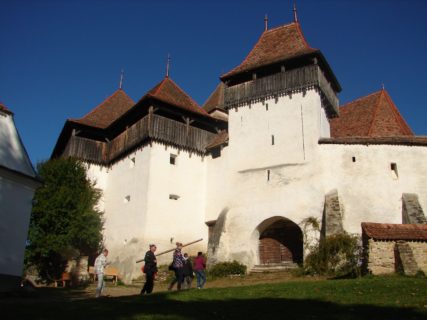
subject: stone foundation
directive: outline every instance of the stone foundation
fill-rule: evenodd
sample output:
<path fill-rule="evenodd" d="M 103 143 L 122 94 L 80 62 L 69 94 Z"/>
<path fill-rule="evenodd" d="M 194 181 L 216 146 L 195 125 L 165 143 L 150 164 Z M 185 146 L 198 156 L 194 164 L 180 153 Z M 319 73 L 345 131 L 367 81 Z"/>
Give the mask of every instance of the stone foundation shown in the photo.
<path fill-rule="evenodd" d="M 368 244 L 368 260 L 367 267 L 370 272 L 375 275 L 393 273 L 397 271 L 396 260 L 397 262 L 395 251 L 396 241 L 376 241 L 372 239 L 369 239 Z M 414 259 L 417 265 L 418 269 L 427 274 L 427 242 L 421 242 L 410 241 L 406 242 L 412 251 Z"/>

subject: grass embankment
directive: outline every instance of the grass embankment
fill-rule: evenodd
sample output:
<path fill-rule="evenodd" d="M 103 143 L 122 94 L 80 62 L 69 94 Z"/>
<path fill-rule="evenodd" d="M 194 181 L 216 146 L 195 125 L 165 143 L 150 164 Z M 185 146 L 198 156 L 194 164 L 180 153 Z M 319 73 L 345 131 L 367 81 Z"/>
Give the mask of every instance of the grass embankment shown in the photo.
<path fill-rule="evenodd" d="M 46 288 L 40 289 L 39 298 L 4 298 L 0 300 L 0 308 L 3 319 L 118 319 L 255 319 L 259 320 L 266 319 L 384 319 L 427 319 L 427 279 L 391 276 L 389 277 L 372 277 L 349 280 L 322 280 L 314 281 L 298 280 L 278 283 L 222 288 L 195 289 L 179 292 L 162 292 L 140 297 L 136 295 L 96 299 L 92 298 L 76 299 L 76 290 Z"/>

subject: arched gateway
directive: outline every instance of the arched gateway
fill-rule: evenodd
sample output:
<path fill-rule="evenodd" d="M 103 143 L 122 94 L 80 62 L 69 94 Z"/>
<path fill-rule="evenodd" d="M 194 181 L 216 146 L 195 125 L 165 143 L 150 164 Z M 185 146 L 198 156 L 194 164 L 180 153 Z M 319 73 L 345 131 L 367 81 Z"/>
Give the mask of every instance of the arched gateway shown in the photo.
<path fill-rule="evenodd" d="M 282 217 L 272 217 L 262 222 L 257 228 L 259 235 L 259 258 L 260 264 L 292 263 L 302 263 L 303 259 L 303 235 L 299 226 L 290 220 Z"/>

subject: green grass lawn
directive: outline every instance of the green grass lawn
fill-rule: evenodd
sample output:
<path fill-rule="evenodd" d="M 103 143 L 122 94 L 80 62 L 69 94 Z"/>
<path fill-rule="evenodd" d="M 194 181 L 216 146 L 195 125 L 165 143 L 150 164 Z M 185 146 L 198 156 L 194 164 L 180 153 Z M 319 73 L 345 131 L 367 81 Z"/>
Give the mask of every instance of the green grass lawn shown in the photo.
<path fill-rule="evenodd" d="M 237 319 L 366 319 L 400 319 L 404 320 L 419 319 L 427 319 L 427 278 L 419 278 L 391 276 L 389 277 L 372 277 L 348 280 L 290 281 L 283 283 L 221 288 L 156 293 L 148 296 L 130 296 L 77 300 L 69 298 L 73 295 L 73 290 L 46 288 L 41 290 L 38 298 L 0 298 L 1 319 L 72 319 L 76 320 L 93 319 Z"/>

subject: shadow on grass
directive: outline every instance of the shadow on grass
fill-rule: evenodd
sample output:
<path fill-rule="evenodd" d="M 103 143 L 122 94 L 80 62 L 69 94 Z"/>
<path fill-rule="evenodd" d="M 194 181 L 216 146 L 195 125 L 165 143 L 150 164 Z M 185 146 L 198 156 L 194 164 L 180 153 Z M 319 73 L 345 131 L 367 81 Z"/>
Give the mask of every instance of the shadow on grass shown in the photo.
<path fill-rule="evenodd" d="M 48 296 L 26 299 L 0 299 L 0 307 L 2 319 L 59 319 L 63 320 L 104 319 L 116 320 L 133 319 L 246 319 L 296 319 L 327 320 L 341 319 L 410 320 L 427 319 L 427 312 L 423 312 L 410 308 L 401 308 L 366 305 L 344 305 L 318 300 L 310 300 L 277 298 L 210 300 L 206 300 L 206 295 L 198 299 L 183 301 L 176 300 L 180 293 L 160 293 L 147 296 L 130 296 L 109 298 L 73 300 L 69 293 L 56 290 L 56 300 L 48 295 L 54 292 L 47 292 Z"/>

